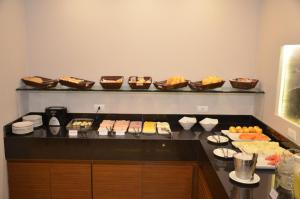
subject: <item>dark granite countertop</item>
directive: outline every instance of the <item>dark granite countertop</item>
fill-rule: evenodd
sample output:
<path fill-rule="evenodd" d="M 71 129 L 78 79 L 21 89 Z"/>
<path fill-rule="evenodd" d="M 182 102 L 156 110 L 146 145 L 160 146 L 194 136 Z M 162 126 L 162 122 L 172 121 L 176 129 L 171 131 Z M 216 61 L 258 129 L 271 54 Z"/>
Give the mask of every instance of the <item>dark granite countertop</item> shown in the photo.
<path fill-rule="evenodd" d="M 229 172 L 234 169 L 232 160 L 225 160 L 218 158 L 213 155 L 213 150 L 219 146 L 209 142 L 205 139 L 212 133 L 205 132 L 199 124 L 195 125 L 191 131 L 184 131 L 179 125 L 177 121 L 183 115 L 132 115 L 114 114 L 115 115 L 102 114 L 98 115 L 92 114 L 81 116 L 93 118 L 99 123 L 93 128 L 96 129 L 102 119 L 122 119 L 148 121 L 169 121 L 173 132 L 172 137 L 141 135 L 139 138 L 132 135 L 118 136 L 99 136 L 97 130 L 93 130 L 86 132 L 80 132 L 77 137 L 69 137 L 66 130 L 63 126 L 57 134 L 52 134 L 49 128 L 43 127 L 39 128 L 29 135 L 19 136 L 11 133 L 11 123 L 4 127 L 5 137 L 5 155 L 8 160 L 21 159 L 47 159 L 94 160 L 132 160 L 167 161 L 198 161 L 200 166 L 207 169 L 206 175 L 208 179 L 218 178 L 211 181 L 211 186 L 215 186 L 220 185 L 213 194 L 215 198 L 246 199 L 260 199 L 269 198 L 270 191 L 274 185 L 275 179 L 273 170 L 257 170 L 256 173 L 260 176 L 261 180 L 259 184 L 247 186 L 236 183 L 229 179 Z M 283 137 L 279 135 L 272 129 L 252 116 L 233 116 L 215 115 L 210 117 L 219 119 L 219 125 L 213 130 L 218 133 L 222 129 L 227 129 L 232 125 L 258 125 L 263 128 L 264 132 L 272 138 L 280 142 L 284 146 L 295 146 Z M 205 117 L 204 115 L 196 115 L 198 121 Z M 79 116 L 78 114 L 70 114 L 70 119 L 74 118 Z M 232 148 L 231 144 L 221 146 Z M 286 196 L 281 198 L 287 198 Z"/>

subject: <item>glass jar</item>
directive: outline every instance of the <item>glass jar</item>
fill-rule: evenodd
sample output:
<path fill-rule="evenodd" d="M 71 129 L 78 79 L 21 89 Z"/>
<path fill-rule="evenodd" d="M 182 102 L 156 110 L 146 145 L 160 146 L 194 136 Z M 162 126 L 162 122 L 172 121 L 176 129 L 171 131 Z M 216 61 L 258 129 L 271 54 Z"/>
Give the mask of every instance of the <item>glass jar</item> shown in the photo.
<path fill-rule="evenodd" d="M 298 153 L 294 155 L 294 161 L 295 159 L 294 163 L 293 176 L 294 176 L 293 181 L 293 186 L 294 198 L 296 199 L 300 199 L 300 153 Z"/>
<path fill-rule="evenodd" d="M 297 154 L 300 153 L 300 150 L 290 149 L 288 150 L 287 150 L 282 154 L 282 158 L 278 165 L 276 167 L 276 187 L 281 187 L 284 189 L 291 191 L 293 191 L 294 182 L 293 179 L 294 170 L 295 160 L 295 155 L 293 154 Z"/>

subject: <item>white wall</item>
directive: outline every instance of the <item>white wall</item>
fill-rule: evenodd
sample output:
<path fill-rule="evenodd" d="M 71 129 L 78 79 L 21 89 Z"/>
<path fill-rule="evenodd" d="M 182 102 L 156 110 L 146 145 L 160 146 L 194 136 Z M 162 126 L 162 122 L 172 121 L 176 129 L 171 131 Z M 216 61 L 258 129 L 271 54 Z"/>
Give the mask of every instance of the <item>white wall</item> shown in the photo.
<path fill-rule="evenodd" d="M 300 0 L 265 0 L 262 5 L 261 31 L 259 60 L 258 64 L 259 68 L 259 77 L 263 82 L 262 86 L 266 93 L 261 108 L 263 111 L 262 119 L 268 124 L 286 136 L 288 128 L 292 128 L 297 131 L 297 144 L 300 144 L 300 128 L 293 125 L 277 116 L 276 109 L 277 87 L 279 79 L 278 80 L 279 74 L 280 50 L 283 45 L 288 44 L 300 44 L 300 25 L 298 21 L 300 17 Z"/>
<path fill-rule="evenodd" d="M 0 117 L 0 127 L 17 117 L 17 99 L 15 89 L 19 84 L 19 80 L 23 73 L 25 68 L 25 24 L 23 0 L 0 0 L 0 25 L 1 29 L 0 34 L 0 65 L 1 69 L 0 76 L 0 88 L 1 92 L 0 105 L 1 112 Z M 8 197 L 7 181 L 6 162 L 4 157 L 3 138 L 3 134 L 0 130 L 0 199 L 7 199 Z"/>
<path fill-rule="evenodd" d="M 218 75 L 227 79 L 239 76 L 257 77 L 256 60 L 259 20 L 259 0 L 130 0 L 121 1 L 113 0 L 49 0 L 45 1 L 35 0 L 26 0 L 26 16 L 28 31 L 29 54 L 28 75 L 35 74 L 56 78 L 63 74 L 76 76 L 93 80 L 98 82 L 101 75 L 150 75 L 156 80 L 162 80 L 172 75 L 180 74 L 191 80 L 199 80 L 207 75 Z M 213 109 L 208 113 L 235 113 L 254 114 L 253 108 L 255 103 L 253 95 L 244 96 L 198 95 L 151 95 L 150 99 L 156 98 L 149 107 L 148 95 L 118 95 L 123 107 L 116 105 L 115 94 L 103 94 L 98 93 L 85 98 L 79 95 L 64 96 L 64 103 L 70 104 L 71 109 L 81 112 L 89 112 L 94 102 L 100 103 L 104 100 L 107 105 L 107 110 L 115 112 L 153 112 L 161 110 L 162 113 L 195 112 L 195 104 L 209 105 Z M 29 100 L 29 110 L 41 111 L 47 104 L 55 104 L 57 97 L 53 96 L 31 95 L 35 99 L 34 104 Z M 73 104 L 74 98 L 79 99 L 82 103 Z M 186 101 L 182 99 L 186 97 Z"/>

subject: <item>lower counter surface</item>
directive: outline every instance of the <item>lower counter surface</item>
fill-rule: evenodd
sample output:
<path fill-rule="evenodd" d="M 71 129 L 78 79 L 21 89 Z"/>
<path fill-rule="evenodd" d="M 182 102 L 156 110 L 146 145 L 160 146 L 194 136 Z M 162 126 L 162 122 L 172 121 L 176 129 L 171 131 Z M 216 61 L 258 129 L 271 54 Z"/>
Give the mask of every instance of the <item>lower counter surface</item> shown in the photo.
<path fill-rule="evenodd" d="M 229 178 L 229 173 L 234 170 L 233 160 L 226 160 L 217 157 L 213 154 L 213 150 L 221 146 L 208 142 L 206 137 L 212 134 L 210 133 L 202 133 L 200 141 L 202 146 L 209 160 L 209 164 L 206 168 L 210 166 L 217 176 L 222 186 L 225 191 L 228 198 L 233 199 L 265 199 L 270 198 L 269 194 L 271 190 L 274 186 L 275 180 L 274 170 L 258 170 L 254 171 L 260 176 L 260 182 L 255 185 L 243 185 L 235 182 Z M 289 199 L 288 194 L 281 190 L 280 194 L 281 198 Z M 233 148 L 232 144 L 224 144 L 220 147 Z M 212 192 L 215 198 L 220 198 L 218 191 Z"/>
<path fill-rule="evenodd" d="M 32 134 L 28 136 L 17 136 L 7 133 L 4 139 L 5 143 L 5 154 L 7 160 L 64 160 L 127 160 L 150 161 L 197 161 L 207 180 L 213 197 L 219 199 L 223 198 L 238 199 L 262 199 L 269 198 L 269 193 L 274 186 L 275 180 L 274 171 L 270 170 L 255 170 L 261 179 L 259 184 L 249 186 L 238 184 L 229 179 L 229 172 L 234 171 L 233 160 L 223 160 L 213 155 L 213 150 L 221 146 L 209 142 L 205 139 L 211 134 L 200 129 L 189 131 L 177 131 L 172 138 L 154 137 L 143 137 L 137 138 L 132 135 L 99 138 L 96 132 L 90 132 L 90 135 L 85 136 L 75 139 L 69 138 L 65 135 L 61 136 L 51 136 L 45 128 L 40 128 Z M 284 198 L 289 199 L 288 195 L 280 195 L 279 198 Z M 233 148 L 231 144 L 221 145 L 225 147 Z M 221 125 L 214 131 L 221 131 Z M 284 191 L 279 194 L 286 194 Z M 228 124 L 224 126 L 228 127 Z"/>

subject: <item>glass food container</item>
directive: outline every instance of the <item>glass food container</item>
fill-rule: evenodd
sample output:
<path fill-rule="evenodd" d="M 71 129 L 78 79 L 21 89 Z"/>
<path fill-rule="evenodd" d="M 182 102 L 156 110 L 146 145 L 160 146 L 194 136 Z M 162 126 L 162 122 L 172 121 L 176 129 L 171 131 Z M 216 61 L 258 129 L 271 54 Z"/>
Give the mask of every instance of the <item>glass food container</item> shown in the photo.
<path fill-rule="evenodd" d="M 296 199 L 300 199 L 300 153 L 298 153 L 294 155 L 294 161 L 295 159 L 293 173 L 294 177 L 293 182 L 293 186 L 294 198 Z"/>
<path fill-rule="evenodd" d="M 290 150 L 286 150 L 282 155 L 281 160 L 277 166 L 276 167 L 276 172 L 275 170 L 276 176 L 276 187 L 280 187 L 286 190 L 293 191 L 293 187 L 294 182 L 293 179 L 295 160 L 295 154 L 299 154 L 300 152 L 299 150 L 293 149 L 288 149 Z"/>

